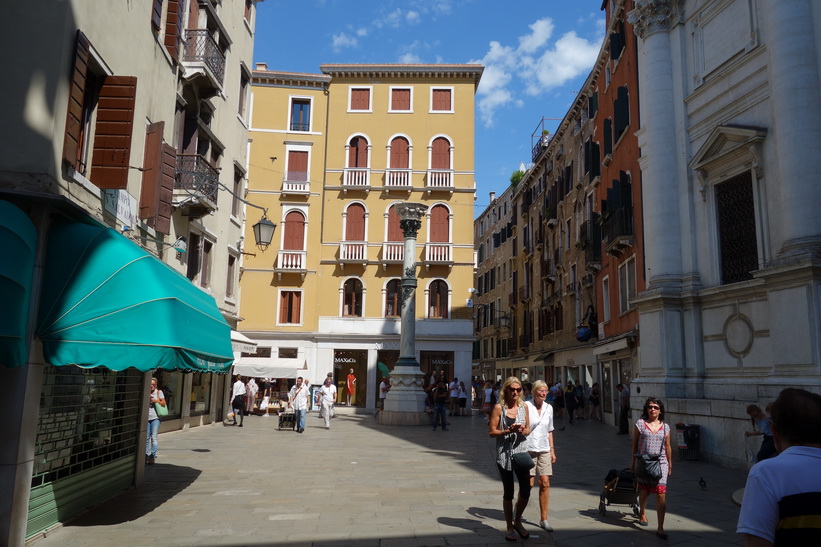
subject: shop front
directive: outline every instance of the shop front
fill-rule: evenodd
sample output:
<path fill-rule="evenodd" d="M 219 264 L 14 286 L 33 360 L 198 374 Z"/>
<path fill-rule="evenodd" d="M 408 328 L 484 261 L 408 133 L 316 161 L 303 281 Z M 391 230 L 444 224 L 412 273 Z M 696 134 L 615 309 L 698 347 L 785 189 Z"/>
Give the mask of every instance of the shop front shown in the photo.
<path fill-rule="evenodd" d="M 232 361 L 230 329 L 211 296 L 193 286 L 189 280 L 117 232 L 88 219 L 53 219 L 57 211 L 45 212 L 38 210 L 49 221 L 46 233 L 32 232 L 22 224 L 12 230 L 0 230 L 0 247 L 6 249 L 22 236 L 41 252 L 8 254 L 1 277 L 21 275 L 30 279 L 24 295 L 0 281 L 0 300 L 17 305 L 24 300 L 31 305 L 17 306 L 14 326 L 21 334 L 12 346 L 1 350 L 0 384 L 15 386 L 10 394 L 19 405 L 3 415 L 9 430 L 18 434 L 3 441 L 15 451 L 2 450 L 2 483 L 16 485 L 14 492 L 7 492 L 2 518 L 26 524 L 25 537 L 32 537 L 139 482 L 144 452 L 150 371 L 161 369 L 169 386 L 175 411 L 180 414 L 183 408 L 203 412 L 210 406 L 213 374 L 226 372 Z M 196 393 L 180 391 L 180 372 L 198 375 Z M 25 274 L 32 264 L 40 275 Z M 6 202 L 2 206 L 27 215 Z"/>
<path fill-rule="evenodd" d="M 352 349 L 335 349 L 333 355 L 334 378 L 338 379 L 338 398 L 342 404 L 354 407 L 366 407 L 368 384 L 368 351 Z"/>
<path fill-rule="evenodd" d="M 373 386 L 374 400 L 378 400 L 380 387 L 381 383 L 384 378 L 389 378 L 390 374 L 399 358 L 400 352 L 397 350 L 387 350 L 383 349 L 377 351 L 377 360 L 376 381 Z"/>
<path fill-rule="evenodd" d="M 625 337 L 598 345 L 592 349 L 598 360 L 601 377 L 601 399 L 602 409 L 605 421 L 615 425 L 617 422 L 619 409 L 617 384 L 624 384 L 631 390 L 631 405 L 634 409 L 638 404 L 636 400 L 637 394 L 632 391 L 631 384 L 634 375 L 633 368 L 636 358 L 635 348 L 631 337 Z"/>
<path fill-rule="evenodd" d="M 435 372 L 440 379 L 443 374 L 448 381 L 452 381 L 454 377 L 454 352 L 450 351 L 420 351 L 420 367 L 425 379 L 430 377 Z M 462 380 L 469 380 L 467 378 Z"/>

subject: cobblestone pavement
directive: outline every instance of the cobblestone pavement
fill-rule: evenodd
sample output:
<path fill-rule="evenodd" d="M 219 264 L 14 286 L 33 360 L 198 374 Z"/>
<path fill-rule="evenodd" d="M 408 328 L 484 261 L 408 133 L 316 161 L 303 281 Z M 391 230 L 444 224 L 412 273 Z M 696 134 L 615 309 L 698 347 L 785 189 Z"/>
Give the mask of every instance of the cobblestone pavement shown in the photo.
<path fill-rule="evenodd" d="M 269 545 L 362 546 L 505 545 L 500 483 L 493 460 L 492 440 L 487 437 L 484 416 L 450 417 L 449 431 L 432 431 L 430 427 L 379 426 L 371 414 L 354 413 L 343 406 L 327 431 L 315 412 L 310 414 L 304 434 L 278 429 L 277 417 L 246 416 L 244 428 L 216 425 L 161 435 L 158 463 L 147 467 L 145 483 L 106 502 L 33 543 L 38 547 Z M 599 498 L 607 470 L 629 466 L 629 437 L 616 435 L 614 427 L 577 420 L 574 426 L 559 419 L 555 436 L 557 462 L 551 483 L 549 521 L 556 530 L 549 534 L 538 528 L 539 515 L 536 489 L 523 518 L 531 538 L 516 543 L 565 546 L 678 545 L 742 545 L 741 538 L 734 533 L 739 507 L 731 500 L 732 493 L 744 485 L 746 471 L 726 469 L 704 462 L 674 460 L 665 525 L 668 542 L 655 536 L 656 515 L 652 499 L 648 508 L 649 527 L 641 528 L 628 505 L 611 505 L 603 518 L 598 511 Z M 701 476 L 707 482 L 706 490 L 698 486 Z"/>

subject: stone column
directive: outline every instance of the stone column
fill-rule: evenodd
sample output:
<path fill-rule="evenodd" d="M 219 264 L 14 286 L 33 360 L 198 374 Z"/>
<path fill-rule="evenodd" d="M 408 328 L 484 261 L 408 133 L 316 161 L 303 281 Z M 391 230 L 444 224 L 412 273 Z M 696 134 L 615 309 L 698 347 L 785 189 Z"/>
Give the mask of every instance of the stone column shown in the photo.
<path fill-rule="evenodd" d="M 377 414 L 379 423 L 389 425 L 420 425 L 429 423 L 428 415 L 424 412 L 424 402 L 426 395 L 423 389 L 423 376 L 415 352 L 415 326 L 416 320 L 415 305 L 417 281 L 416 274 L 416 238 L 421 225 L 421 220 L 427 209 L 427 205 L 415 203 L 403 203 L 396 206 L 404 236 L 403 276 L 401 282 L 401 311 L 400 356 L 391 374 L 391 388 L 386 397 L 384 409 Z"/>
<path fill-rule="evenodd" d="M 758 4 L 761 11 L 760 23 L 763 27 L 762 38 L 769 53 L 768 70 L 773 117 L 772 132 L 767 138 L 774 138 L 778 160 L 775 186 L 781 195 L 783 242 L 780 253 L 789 256 L 821 247 L 821 193 L 817 190 L 821 177 L 821 111 L 821 86 L 819 81 L 818 36 L 814 31 L 813 0 L 779 0 L 775 2 L 764 1 Z"/>
<path fill-rule="evenodd" d="M 677 283 L 682 273 L 681 243 L 682 239 L 678 182 L 680 149 L 676 138 L 676 99 L 681 93 L 676 93 L 669 31 L 679 20 L 679 0 L 636 0 L 634 9 L 627 17 L 640 41 L 638 51 L 640 106 L 642 125 L 639 135 L 639 145 L 642 151 L 642 180 L 644 224 L 645 233 L 653 235 L 644 239 L 646 254 L 645 262 L 648 273 L 649 288 L 670 282 Z"/>

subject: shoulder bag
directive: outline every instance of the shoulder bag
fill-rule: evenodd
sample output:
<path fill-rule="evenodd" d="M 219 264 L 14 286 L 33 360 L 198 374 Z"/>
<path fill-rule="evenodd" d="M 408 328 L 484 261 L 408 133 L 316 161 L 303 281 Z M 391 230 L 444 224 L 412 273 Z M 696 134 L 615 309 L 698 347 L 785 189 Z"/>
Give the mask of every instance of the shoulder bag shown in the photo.
<path fill-rule="evenodd" d="M 637 478 L 647 482 L 658 482 L 662 476 L 661 462 L 659 461 L 660 455 L 640 454 L 636 454 L 636 476 Z"/>
<path fill-rule="evenodd" d="M 162 405 L 158 403 L 155 403 L 155 411 L 158 417 L 159 418 L 166 417 L 168 414 L 168 410 L 167 405 Z"/>

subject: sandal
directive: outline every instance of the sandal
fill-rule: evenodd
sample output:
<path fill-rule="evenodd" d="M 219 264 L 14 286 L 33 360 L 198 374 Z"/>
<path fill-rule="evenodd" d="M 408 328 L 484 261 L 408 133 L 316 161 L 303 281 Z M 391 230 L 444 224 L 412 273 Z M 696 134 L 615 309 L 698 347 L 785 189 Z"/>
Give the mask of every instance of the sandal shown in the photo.
<path fill-rule="evenodd" d="M 514 529 L 522 539 L 528 539 L 529 537 L 529 531 L 528 533 L 520 522 L 518 525 L 514 524 Z"/>
<path fill-rule="evenodd" d="M 516 541 L 516 536 L 514 532 L 512 531 L 508 531 L 508 533 L 505 537 L 506 540 L 509 541 Z"/>
<path fill-rule="evenodd" d="M 669 538 L 668 534 L 663 532 L 661 533 L 657 531 L 656 534 L 660 539 L 666 540 Z"/>

